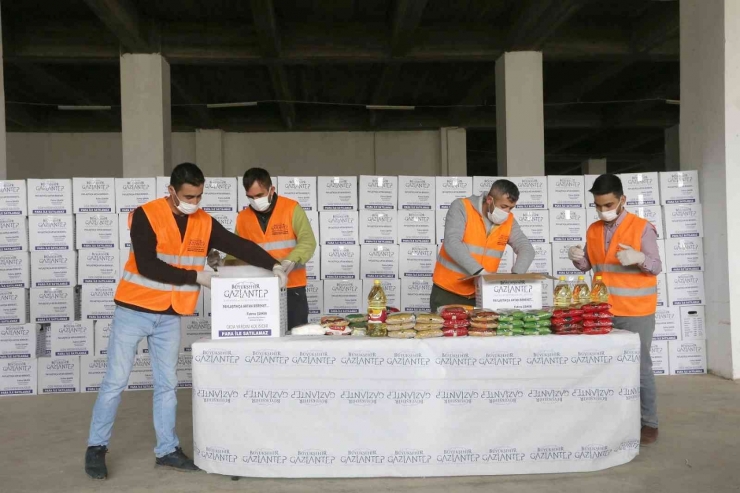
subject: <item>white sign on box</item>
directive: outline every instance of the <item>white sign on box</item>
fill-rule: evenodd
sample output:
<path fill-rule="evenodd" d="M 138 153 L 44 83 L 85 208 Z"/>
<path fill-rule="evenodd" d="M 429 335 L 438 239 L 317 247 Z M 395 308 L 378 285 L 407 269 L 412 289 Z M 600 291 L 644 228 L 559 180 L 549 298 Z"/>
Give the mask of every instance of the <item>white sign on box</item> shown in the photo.
<path fill-rule="evenodd" d="M 542 275 L 534 274 L 517 275 L 513 274 L 498 274 L 496 275 L 476 276 L 475 280 L 476 288 L 476 306 L 492 310 L 507 309 L 525 310 L 542 308 Z"/>
<path fill-rule="evenodd" d="M 435 196 L 437 209 L 444 210 L 448 209 L 453 201 L 460 198 L 465 198 L 472 195 L 472 177 L 459 177 L 437 176 L 435 183 L 436 191 Z"/>
<path fill-rule="evenodd" d="M 363 295 L 363 288 L 362 281 L 358 280 L 324 280 L 324 313 L 332 315 L 342 315 L 360 312 L 361 308 L 364 310 L 366 299 Z"/>
<path fill-rule="evenodd" d="M 101 250 L 84 250 L 79 252 L 78 261 L 78 271 L 77 284 L 117 284 L 121 278 L 120 265 L 120 256 L 122 253 L 116 250 L 99 249 Z M 127 255 L 124 251 L 123 255 Z"/>
<path fill-rule="evenodd" d="M 516 185 L 520 193 L 520 197 L 517 203 L 517 208 L 522 209 L 548 209 L 548 194 L 547 177 L 541 176 L 531 176 L 527 177 L 506 177 Z"/>
<path fill-rule="evenodd" d="M 593 195 L 590 191 L 593 186 L 594 181 L 601 175 L 590 174 L 586 174 L 588 175 L 584 175 L 584 191 L 586 198 L 587 203 L 587 207 L 594 208 L 595 206 Z"/>
<path fill-rule="evenodd" d="M 661 273 L 656 276 L 657 280 L 657 291 L 658 295 L 657 300 L 657 307 L 666 307 L 670 306 L 668 300 L 668 291 L 667 284 L 666 275 Z"/>
<path fill-rule="evenodd" d="M 363 245 L 361 248 L 361 260 L 360 273 L 362 279 L 391 279 L 399 277 L 399 245 Z"/>
<path fill-rule="evenodd" d="M 316 246 L 314 253 L 310 260 L 305 264 L 307 280 L 311 281 L 312 280 L 314 281 L 322 279 L 321 274 L 321 246 Z"/>
<path fill-rule="evenodd" d="M 46 358 L 39 360 L 38 376 L 38 395 L 62 393 L 76 393 L 80 392 L 80 358 L 77 356 L 71 356 L 57 357 L 53 356 L 50 358 Z"/>
<path fill-rule="evenodd" d="M 433 211 L 413 210 L 402 210 L 398 212 L 398 242 L 401 244 L 411 243 L 420 244 L 436 244 L 435 229 L 436 218 Z"/>
<path fill-rule="evenodd" d="M 660 172 L 660 192 L 661 204 L 665 205 L 676 204 L 690 204 L 699 203 L 699 187 L 698 172 L 695 170 L 691 171 Z"/>
<path fill-rule="evenodd" d="M 35 359 L 37 350 L 37 341 L 36 324 L 25 324 L 21 325 L 0 325 L 0 365 L 3 364 L 1 360 L 12 359 Z"/>
<path fill-rule="evenodd" d="M 583 209 L 561 209 L 551 211 L 550 216 L 550 238 L 552 242 L 570 242 L 581 243 L 585 241 L 587 228 L 586 227 L 586 217 L 587 211 Z"/>
<path fill-rule="evenodd" d="M 73 209 L 75 214 L 84 213 L 116 213 L 115 202 L 115 191 L 114 178 L 81 178 L 75 177 L 73 180 Z"/>
<path fill-rule="evenodd" d="M 113 322 L 111 318 L 107 320 L 94 320 L 94 354 L 97 356 L 107 355 L 107 351 Z"/>
<path fill-rule="evenodd" d="M 401 311 L 416 312 L 430 312 L 430 296 L 433 285 L 432 278 L 401 278 Z"/>
<path fill-rule="evenodd" d="M 562 176 L 552 175 L 547 177 L 548 189 L 548 197 L 550 208 L 557 209 L 584 209 L 586 204 L 584 185 L 584 176 Z"/>
<path fill-rule="evenodd" d="M 30 257 L 29 253 L 25 251 L 5 252 L 0 252 L 0 288 L 26 288 L 30 287 Z"/>
<path fill-rule="evenodd" d="M 669 366 L 669 354 L 668 347 L 669 341 L 664 340 L 662 341 L 652 341 L 650 353 L 652 362 L 652 368 L 655 376 L 666 375 L 670 375 Z"/>
<path fill-rule="evenodd" d="M 663 214 L 660 206 L 656 206 L 642 207 L 638 206 L 636 207 L 631 207 L 630 211 L 639 217 L 647 220 L 653 224 L 656 230 L 657 236 L 660 240 L 665 237 L 663 218 Z"/>
<path fill-rule="evenodd" d="M 38 215 L 29 217 L 29 245 L 31 251 L 58 250 L 75 250 L 75 218 L 71 215 L 43 216 Z"/>
<path fill-rule="evenodd" d="M 399 277 L 406 278 L 417 278 L 421 277 L 428 278 L 432 277 L 436 265 L 437 249 L 435 245 L 402 244 L 400 247 L 400 252 Z"/>
<path fill-rule="evenodd" d="M 495 181 L 499 179 L 499 177 L 491 176 L 473 176 L 473 195 L 481 195 L 485 196 L 489 193 L 492 186 Z"/>
<path fill-rule="evenodd" d="M 207 212 L 237 212 L 237 179 L 229 177 L 206 177 L 204 187 L 200 208 Z"/>
<path fill-rule="evenodd" d="M 0 216 L 0 251 L 4 252 L 11 251 L 27 251 L 29 246 L 28 221 L 26 217 L 16 217 Z"/>
<path fill-rule="evenodd" d="M 317 211 L 317 182 L 316 177 L 296 176 L 279 176 L 277 179 L 277 191 L 278 195 L 289 198 L 298 202 L 305 211 Z"/>
<path fill-rule="evenodd" d="M 515 208 L 513 211 L 514 216 L 522 231 L 532 243 L 546 243 L 550 242 L 550 214 L 548 210 L 524 209 Z M 555 215 L 560 212 L 554 211 Z"/>
<path fill-rule="evenodd" d="M 360 242 L 362 245 L 381 244 L 385 244 L 392 245 L 397 243 L 398 237 L 398 217 L 396 211 L 386 211 L 382 212 L 365 210 L 360 210 L 359 215 L 360 224 L 359 231 Z"/>
<path fill-rule="evenodd" d="M 192 354 L 188 353 L 186 354 L 179 354 L 178 359 L 177 372 L 178 388 L 192 388 L 193 379 L 192 376 Z"/>
<path fill-rule="evenodd" d="M 127 385 L 126 391 L 146 390 L 153 389 L 153 370 L 151 364 L 151 359 L 148 354 L 144 355 L 139 355 L 135 356 L 134 361 Z"/>
<path fill-rule="evenodd" d="M 437 244 L 442 244 L 444 239 L 446 219 L 447 214 L 449 210 L 440 210 L 436 212 L 436 232 Z"/>
<path fill-rule="evenodd" d="M 83 320 L 111 319 L 115 310 L 116 305 L 114 301 L 116 286 L 107 284 L 84 284 L 81 290 L 81 307 L 82 305 L 81 315 Z"/>
<path fill-rule="evenodd" d="M 643 205 L 647 206 L 654 205 L 660 205 L 659 186 L 658 172 L 651 172 L 649 173 L 631 173 L 619 175 L 623 185 L 624 193 L 626 197 L 626 205 Z"/>
<path fill-rule="evenodd" d="M 210 215 L 229 232 L 234 233 L 236 227 L 237 213 L 233 212 L 211 212 Z"/>
<path fill-rule="evenodd" d="M 359 246 L 342 246 L 338 245 L 330 246 L 327 245 L 322 248 L 321 257 L 321 278 L 325 280 L 338 279 L 347 279 L 351 280 L 360 278 L 360 270 L 361 258 Z"/>
<path fill-rule="evenodd" d="M 78 250 L 89 249 L 98 249 L 102 248 L 115 249 L 119 248 L 118 237 L 119 222 L 116 214 L 78 214 L 76 217 L 76 244 Z"/>
<path fill-rule="evenodd" d="M 75 286 L 77 283 L 77 254 L 73 251 L 43 251 L 39 252 L 31 252 L 31 287 L 35 288 L 52 287 L 64 287 Z"/>
<path fill-rule="evenodd" d="M 286 335 L 287 323 L 287 291 L 279 287 L 279 281 L 271 272 L 252 266 L 239 266 L 237 267 L 222 267 L 219 271 L 219 277 L 212 280 L 211 294 L 212 310 L 212 338 L 261 337 L 280 337 Z"/>
<path fill-rule="evenodd" d="M 329 211 L 352 211 L 357 210 L 358 201 L 357 192 L 357 176 L 319 176 L 317 179 L 317 195 L 318 209 L 320 212 Z"/>
<path fill-rule="evenodd" d="M 320 212 L 320 237 L 323 245 L 355 245 L 359 244 L 359 216 L 357 211 L 333 211 L 329 212 Z"/>
<path fill-rule="evenodd" d="M 386 306 L 400 308 L 401 288 L 401 279 L 379 279 L 383 290 L 386 296 Z M 367 300 L 368 296 L 374 285 L 374 279 L 363 279 L 363 299 Z"/>
<path fill-rule="evenodd" d="M 72 184 L 71 179 L 27 179 L 27 189 L 28 209 L 29 215 L 66 214 L 72 214 Z"/>
<path fill-rule="evenodd" d="M 119 228 L 119 242 L 120 250 L 129 250 L 131 246 L 130 230 L 128 214 L 118 214 Z"/>
<path fill-rule="evenodd" d="M 548 243 L 536 243 L 532 245 L 535 251 L 535 257 L 527 272 L 528 273 L 541 273 L 551 275 L 553 271 L 552 256 L 552 244 Z"/>
<path fill-rule="evenodd" d="M 321 244 L 320 234 L 319 217 L 319 212 L 315 211 L 305 211 L 307 218 L 312 229 L 313 234 L 317 244 Z"/>
<path fill-rule="evenodd" d="M 666 308 L 657 308 L 655 315 L 655 329 L 653 335 L 653 340 L 681 340 L 680 319 L 679 307 L 668 307 Z"/>
<path fill-rule="evenodd" d="M 91 392 L 98 392 L 107 371 L 107 364 L 108 360 L 106 356 L 87 355 L 80 357 L 80 390 L 82 393 Z"/>
<path fill-rule="evenodd" d="M 678 238 L 665 240 L 665 249 L 664 270 L 669 273 L 692 271 L 704 271 L 703 238 Z"/>
<path fill-rule="evenodd" d="M 361 175 L 359 178 L 359 206 L 360 210 L 396 210 L 398 202 L 398 177 L 394 176 L 377 176 Z"/>
<path fill-rule="evenodd" d="M 576 243 L 558 243 L 552 242 L 552 263 L 553 275 L 559 277 L 559 276 L 582 275 L 582 272 L 574 266 L 572 261 L 568 257 L 568 249 Z"/>
<path fill-rule="evenodd" d="M 0 290 L 0 324 L 25 324 L 29 322 L 28 312 L 29 304 L 27 290 L 22 288 L 11 288 Z"/>
<path fill-rule="evenodd" d="M 681 273 L 667 273 L 668 299 L 671 306 L 698 305 L 705 305 L 706 303 L 703 272 L 685 272 Z"/>
<path fill-rule="evenodd" d="M 323 281 L 308 281 L 306 287 L 306 294 L 308 302 L 308 309 L 309 317 L 314 316 L 320 316 L 323 309 Z"/>
<path fill-rule="evenodd" d="M 435 177 L 431 176 L 399 176 L 398 193 L 398 208 L 401 210 L 434 210 L 436 207 L 436 192 Z"/>
<path fill-rule="evenodd" d="M 689 341 L 669 341 L 670 367 L 670 375 L 697 374 L 707 374 L 706 342 L 702 340 L 691 340 Z"/>
<path fill-rule="evenodd" d="M 92 320 L 57 322 L 50 324 L 51 338 L 51 356 L 79 356 L 83 355 L 94 354 L 94 342 L 95 338 L 94 329 L 94 323 Z"/>
<path fill-rule="evenodd" d="M 705 321 L 705 311 L 703 306 L 684 306 L 679 308 L 681 321 L 681 339 L 685 341 L 694 340 L 706 340 Z"/>
<path fill-rule="evenodd" d="M 37 373 L 39 361 L 45 361 L 33 359 L 31 360 L 10 360 L 0 362 L 0 397 L 14 396 L 19 395 L 37 395 Z"/>
<path fill-rule="evenodd" d="M 181 330 L 180 343 L 180 353 L 190 352 L 192 343 L 202 339 L 210 339 L 212 331 L 211 326 L 211 322 L 208 318 L 194 317 L 182 317 L 180 323 Z"/>
<path fill-rule="evenodd" d="M 687 205 L 668 205 L 664 206 L 664 222 L 666 238 L 676 238 L 703 237 L 702 204 L 689 204 Z"/>
<path fill-rule="evenodd" d="M 0 216 L 14 215 L 21 216 L 26 216 L 28 210 L 27 205 L 26 182 L 23 180 L 0 180 Z"/>
<path fill-rule="evenodd" d="M 167 197 L 172 194 L 169 193 L 170 176 L 157 176 L 155 184 L 155 193 L 157 194 L 157 198 L 162 197 Z"/>
<path fill-rule="evenodd" d="M 159 197 L 155 178 L 115 178 L 116 198 L 116 208 L 118 213 L 127 213 Z"/>

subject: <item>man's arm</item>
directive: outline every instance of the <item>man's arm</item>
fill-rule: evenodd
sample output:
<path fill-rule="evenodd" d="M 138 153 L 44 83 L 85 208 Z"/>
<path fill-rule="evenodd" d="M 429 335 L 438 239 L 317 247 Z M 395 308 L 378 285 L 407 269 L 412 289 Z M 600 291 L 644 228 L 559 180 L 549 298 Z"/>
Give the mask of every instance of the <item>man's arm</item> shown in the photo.
<path fill-rule="evenodd" d="M 589 259 L 588 254 L 587 244 L 584 244 L 583 248 L 584 252 L 584 257 L 580 260 L 576 261 L 572 261 L 573 265 L 582 272 L 586 272 L 590 270 L 592 266 Z"/>
<path fill-rule="evenodd" d="M 308 218 L 305 212 L 300 206 L 295 206 L 293 216 L 292 225 L 296 238 L 296 247 L 287 255 L 286 259 L 294 262 L 299 265 L 305 265 L 313 256 L 316 246 L 316 240 Z"/>
<path fill-rule="evenodd" d="M 641 240 L 641 252 L 645 255 L 645 259 L 643 263 L 638 265 L 643 272 L 658 276 L 662 271 L 662 264 L 657 243 L 657 233 L 653 224 L 648 222 L 643 232 Z"/>
<path fill-rule="evenodd" d="M 250 240 L 244 239 L 228 231 L 216 220 L 212 218 L 212 230 L 208 249 L 214 248 L 252 265 L 263 268 L 267 270 L 272 270 L 273 266 L 278 263 L 273 257 L 258 245 Z"/>
<path fill-rule="evenodd" d="M 526 273 L 535 258 L 535 251 L 530 241 L 526 235 L 521 229 L 516 220 L 514 220 L 508 242 L 516 255 L 516 261 L 512 268 L 512 273 L 517 274 L 522 274 Z"/>
<path fill-rule="evenodd" d="M 461 267 L 471 275 L 476 274 L 484 268 L 469 254 L 468 248 L 462 241 L 464 235 L 467 220 L 465 207 L 461 199 L 453 201 L 447 213 L 445 222 L 444 245 L 445 250 L 450 257 Z"/>
<path fill-rule="evenodd" d="M 139 207 L 133 213 L 131 229 L 131 241 L 138 270 L 140 274 L 149 279 L 162 283 L 175 285 L 196 284 L 197 271 L 175 267 L 158 258 L 156 253 L 157 241 L 156 235 L 143 209 Z"/>

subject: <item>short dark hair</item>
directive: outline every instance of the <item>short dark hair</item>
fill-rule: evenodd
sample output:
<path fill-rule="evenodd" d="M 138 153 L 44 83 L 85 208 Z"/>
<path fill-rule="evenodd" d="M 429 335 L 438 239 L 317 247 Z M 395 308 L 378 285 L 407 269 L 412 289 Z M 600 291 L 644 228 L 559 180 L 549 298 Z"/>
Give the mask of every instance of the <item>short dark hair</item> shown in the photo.
<path fill-rule="evenodd" d="M 611 174 L 603 174 L 595 179 L 592 187 L 589 191 L 595 196 L 607 195 L 608 194 L 613 193 L 616 198 L 621 198 L 624 193 L 621 179 L 617 175 Z"/>
<path fill-rule="evenodd" d="M 519 200 L 520 193 L 518 188 L 516 184 L 508 180 L 500 179 L 495 181 L 491 187 L 489 194 L 494 197 L 499 196 L 507 196 L 511 201 L 516 202 Z"/>
<path fill-rule="evenodd" d="M 181 188 L 183 184 L 189 184 L 195 186 L 200 186 L 204 184 L 205 180 L 203 173 L 197 165 L 189 162 L 185 162 L 176 166 L 173 170 L 170 176 L 170 184 L 177 192 Z"/>
<path fill-rule="evenodd" d="M 254 167 L 256 168 L 251 168 L 246 171 L 243 177 L 243 185 L 246 191 L 250 189 L 254 182 L 257 182 L 265 188 L 268 189 L 272 186 L 271 178 L 269 172 L 262 168 Z"/>

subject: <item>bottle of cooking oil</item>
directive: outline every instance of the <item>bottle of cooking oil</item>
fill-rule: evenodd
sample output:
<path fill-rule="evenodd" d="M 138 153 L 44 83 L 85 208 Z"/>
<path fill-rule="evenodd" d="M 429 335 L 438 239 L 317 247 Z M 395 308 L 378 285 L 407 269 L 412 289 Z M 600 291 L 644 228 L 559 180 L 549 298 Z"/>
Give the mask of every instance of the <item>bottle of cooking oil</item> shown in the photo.
<path fill-rule="evenodd" d="M 591 302 L 598 303 L 607 303 L 609 296 L 608 290 L 602 279 L 602 276 L 599 275 L 594 277 L 593 285 L 590 294 L 590 298 Z"/>
<path fill-rule="evenodd" d="M 566 280 L 565 276 L 560 276 L 557 284 L 554 289 L 554 303 L 555 307 L 569 307 L 571 303 L 572 299 L 572 293 L 570 288 Z"/>
<path fill-rule="evenodd" d="M 372 288 L 368 296 L 368 323 L 381 323 L 385 322 L 387 315 L 387 299 L 381 284 L 380 280 L 375 280 Z"/>
<path fill-rule="evenodd" d="M 578 280 L 572 293 L 572 300 L 573 304 L 580 305 L 586 304 L 590 302 L 590 289 L 588 285 L 585 281 L 585 276 L 578 276 Z"/>

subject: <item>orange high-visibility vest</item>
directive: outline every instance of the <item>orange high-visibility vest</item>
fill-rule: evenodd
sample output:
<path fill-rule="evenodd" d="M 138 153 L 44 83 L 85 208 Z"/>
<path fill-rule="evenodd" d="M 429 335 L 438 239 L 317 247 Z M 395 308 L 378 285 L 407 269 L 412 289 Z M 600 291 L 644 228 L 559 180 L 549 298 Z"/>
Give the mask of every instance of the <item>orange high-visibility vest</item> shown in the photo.
<path fill-rule="evenodd" d="M 296 246 L 297 238 L 293 229 L 293 218 L 295 207 L 300 207 L 298 202 L 282 196 L 278 196 L 265 232 L 263 232 L 255 212 L 249 206 L 238 214 L 236 229 L 239 236 L 257 243 L 277 260 L 284 260 Z M 303 287 L 307 286 L 306 266 L 297 264 L 287 277 L 287 288 Z"/>
<path fill-rule="evenodd" d="M 181 239 L 181 234 L 166 198 L 159 198 L 144 204 L 142 207 L 157 238 L 156 254 L 159 259 L 175 267 L 189 270 L 202 271 L 206 262 L 212 226 L 212 217 L 201 209 L 189 216 L 185 236 Z M 200 285 L 183 285 L 179 286 L 153 281 L 138 271 L 132 244 L 115 297 L 117 301 L 155 311 L 165 311 L 171 306 L 177 314 L 190 315 L 194 313 L 200 292 Z M 133 211 L 129 216 L 129 226 L 133 215 Z"/>
<path fill-rule="evenodd" d="M 468 198 L 462 200 L 466 210 L 467 219 L 465 231 L 462 241 L 468 248 L 470 254 L 486 271 L 496 272 L 509 239 L 514 219 L 513 214 L 509 214 L 507 220 L 486 236 L 484 219 Z M 433 277 L 434 284 L 450 292 L 463 296 L 472 297 L 475 293 L 475 284 L 473 279 L 464 281 L 460 279 L 472 275 L 457 264 L 449 255 L 443 245 L 438 255 Z"/>
<path fill-rule="evenodd" d="M 657 277 L 651 274 L 643 272 L 637 265 L 627 266 L 622 266 L 616 255 L 619 250 L 619 244 L 629 245 L 637 251 L 641 251 L 641 242 L 644 229 L 648 221 L 629 212 L 616 230 L 610 242 L 609 251 L 605 251 L 604 230 L 604 221 L 597 221 L 590 226 L 587 233 L 587 245 L 588 257 L 592 267 L 594 276 L 601 275 L 603 280 L 609 291 L 609 302 L 612 306 L 612 313 L 617 316 L 647 316 L 655 313 L 657 304 Z"/>

